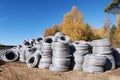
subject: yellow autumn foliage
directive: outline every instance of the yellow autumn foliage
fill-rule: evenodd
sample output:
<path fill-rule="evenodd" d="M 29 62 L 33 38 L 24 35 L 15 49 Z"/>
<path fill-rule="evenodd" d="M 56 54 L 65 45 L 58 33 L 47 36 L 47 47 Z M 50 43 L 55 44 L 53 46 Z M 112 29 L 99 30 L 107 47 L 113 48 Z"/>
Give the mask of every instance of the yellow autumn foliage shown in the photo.
<path fill-rule="evenodd" d="M 120 10 L 117 17 L 117 26 L 120 27 Z"/>
<path fill-rule="evenodd" d="M 109 17 L 106 17 L 104 26 L 102 28 L 98 29 L 95 28 L 95 27 L 88 25 L 90 24 L 84 23 L 84 18 L 81 12 L 79 12 L 77 8 L 75 6 L 71 8 L 73 9 L 72 10 L 64 15 L 64 17 L 63 22 L 59 25 L 53 25 L 52 28 L 49 28 L 45 30 L 44 35 L 45 37 L 53 35 L 57 32 L 62 32 L 66 35 L 70 37 L 72 40 L 73 41 L 77 41 L 81 40 L 90 41 L 97 39 L 106 38 L 110 38 L 110 39 L 112 43 L 112 44 L 119 45 L 120 45 L 120 11 L 117 17 L 117 28 L 116 26 L 110 27 L 111 23 Z"/>
<path fill-rule="evenodd" d="M 107 38 L 107 34 L 108 36 L 107 32 L 107 30 L 106 32 L 104 28 L 101 28 L 97 30 L 97 35 L 98 35 L 102 38 Z"/>
<path fill-rule="evenodd" d="M 61 23 L 62 27 L 62 32 L 66 35 L 67 35 L 71 37 L 72 41 L 81 40 L 86 40 L 85 33 L 86 29 L 85 25 L 86 26 L 83 22 L 83 15 L 78 11 L 76 7 L 73 7 L 71 11 L 71 12 L 68 13 L 64 15 L 64 21 Z"/>

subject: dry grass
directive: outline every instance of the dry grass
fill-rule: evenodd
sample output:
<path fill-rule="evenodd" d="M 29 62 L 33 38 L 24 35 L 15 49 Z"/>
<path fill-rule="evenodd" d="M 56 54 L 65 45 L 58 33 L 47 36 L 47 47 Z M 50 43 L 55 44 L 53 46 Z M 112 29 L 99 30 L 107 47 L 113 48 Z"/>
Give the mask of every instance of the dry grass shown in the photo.
<path fill-rule="evenodd" d="M 86 73 L 82 71 L 76 71 L 60 72 L 53 72 L 47 69 L 32 68 L 28 68 L 25 63 L 15 62 L 11 62 L 13 63 L 6 63 L 0 66 L 0 80 L 120 80 L 120 68 L 113 70 L 107 71 L 103 73 L 99 74 L 92 74 Z"/>

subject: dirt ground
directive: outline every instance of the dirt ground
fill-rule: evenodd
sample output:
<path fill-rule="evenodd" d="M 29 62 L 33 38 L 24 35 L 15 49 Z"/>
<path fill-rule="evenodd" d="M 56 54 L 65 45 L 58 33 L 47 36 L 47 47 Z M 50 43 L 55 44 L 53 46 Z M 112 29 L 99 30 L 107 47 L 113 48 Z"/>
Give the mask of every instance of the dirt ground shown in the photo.
<path fill-rule="evenodd" d="M 12 62 L 8 63 L 0 62 L 0 80 L 120 80 L 120 68 L 113 70 L 107 71 L 103 73 L 97 74 L 91 74 L 81 71 L 76 71 L 74 70 L 66 72 L 53 72 L 47 69 L 33 68 L 28 68 L 26 64 L 24 63 L 16 62 Z"/>

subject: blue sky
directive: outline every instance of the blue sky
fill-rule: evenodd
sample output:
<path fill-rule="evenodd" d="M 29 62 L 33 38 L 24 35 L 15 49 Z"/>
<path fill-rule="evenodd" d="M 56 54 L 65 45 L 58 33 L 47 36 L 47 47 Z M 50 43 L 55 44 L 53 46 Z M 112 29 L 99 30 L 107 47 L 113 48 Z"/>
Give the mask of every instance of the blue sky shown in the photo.
<path fill-rule="evenodd" d="M 10 45 L 17 45 L 21 44 L 24 39 L 32 38 L 36 38 L 39 36 L 43 36 L 44 32 L 45 29 L 51 27 L 55 24 L 59 24 L 63 21 L 63 17 L 65 13 L 70 12 L 72 6 L 76 6 L 80 12 L 84 15 L 84 22 L 86 23 L 90 23 L 88 24 L 93 25 L 97 28 L 99 28 L 103 26 L 105 17 L 104 8 L 113 0 L 0 0 L 0 43 Z M 112 15 L 112 14 L 110 15 L 111 21 L 114 25 L 116 22 L 116 15 Z"/>

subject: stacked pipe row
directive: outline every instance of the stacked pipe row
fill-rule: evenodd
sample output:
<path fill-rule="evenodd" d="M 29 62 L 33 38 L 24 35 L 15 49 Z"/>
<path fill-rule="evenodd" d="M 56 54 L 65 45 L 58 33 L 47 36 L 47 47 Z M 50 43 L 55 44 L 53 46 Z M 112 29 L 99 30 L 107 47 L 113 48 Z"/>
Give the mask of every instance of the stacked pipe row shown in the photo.
<path fill-rule="evenodd" d="M 38 68 L 39 66 L 39 68 L 48 69 L 49 67 L 52 63 L 52 47 L 51 49 L 52 42 L 54 42 L 55 41 L 53 36 L 45 38 L 41 49 L 41 58 L 39 64 Z"/>
<path fill-rule="evenodd" d="M 24 41 L 22 45 L 15 47 L 17 48 L 12 48 L 11 51 L 15 52 L 12 54 L 19 54 L 19 59 L 21 62 L 25 62 L 29 68 L 30 67 L 33 68 L 33 67 L 37 67 L 47 69 L 49 68 L 54 71 L 62 71 L 66 71 L 66 69 L 69 70 L 69 67 L 69 65 L 65 66 L 67 64 L 65 63 L 70 64 L 70 59 L 71 55 L 70 54 L 69 43 L 71 43 L 71 39 L 67 36 L 63 36 L 65 35 L 61 33 L 56 33 L 55 36 L 50 36 L 45 38 L 41 37 L 40 37 L 36 39 L 29 39 Z M 11 60 L 9 59 L 5 56 L 6 57 L 1 60 L 7 61 L 7 60 L 4 59 L 6 58 L 8 59 L 8 62 L 17 61 L 13 59 Z M 53 67 L 51 67 L 50 68 L 50 64 L 52 66 L 52 65 L 56 65 L 56 62 L 54 61 L 58 61 L 57 66 L 58 67 L 54 67 L 54 70 L 53 69 Z M 11 57 L 10 51 L 7 50 Z M 61 66 L 60 69 L 58 66 Z M 18 55 L 16 58 L 18 59 Z M 62 47 L 61 48 L 61 49 L 58 48 Z M 63 56 L 66 55 L 66 57 Z M 62 67 L 65 67 L 65 70 L 64 68 Z M 53 48 L 56 47 L 55 49 Z M 54 57 L 51 56 L 53 55 Z M 58 46 L 57 44 L 58 42 Z M 59 44 L 60 42 L 60 46 Z M 54 51 L 54 55 L 53 53 Z M 66 67 L 67 67 L 68 67 L 67 69 Z"/>
<path fill-rule="evenodd" d="M 23 43 L 18 51 L 19 55 L 20 55 L 20 59 L 18 59 L 22 62 L 26 62 L 29 58 L 29 57 L 35 53 L 36 49 L 36 48 L 33 47 L 34 45 L 35 40 L 33 39 L 27 39 L 29 40 L 24 40 L 24 42 Z"/>
<path fill-rule="evenodd" d="M 73 54 L 75 64 L 73 68 L 73 69 L 78 70 L 82 70 L 83 68 L 84 56 L 87 54 L 89 54 L 89 47 L 88 43 L 87 43 L 84 41 L 77 41 L 73 43 L 73 44 L 75 48 L 75 52 Z"/>
<path fill-rule="evenodd" d="M 92 41 L 92 47 L 93 45 L 92 52 L 93 54 L 86 55 L 84 58 L 85 58 L 84 61 L 83 67 L 83 71 L 93 73 L 101 73 L 105 71 L 106 70 L 116 69 L 115 68 L 115 62 L 114 58 L 112 54 L 113 54 L 112 51 L 110 41 L 107 39 L 103 39 L 99 40 L 96 40 Z"/>
<path fill-rule="evenodd" d="M 83 69 L 83 71 L 93 73 L 99 73 L 103 72 L 107 70 L 115 69 L 115 67 L 117 66 L 120 67 L 120 53 L 120 49 L 112 48 L 111 47 L 110 41 L 107 39 L 93 40 L 95 41 L 89 42 L 81 41 L 77 41 L 72 43 L 71 39 L 67 36 L 66 36 L 62 33 L 59 32 L 54 35 L 56 36 L 50 36 L 45 38 L 41 37 L 40 37 L 36 39 L 29 39 L 24 41 L 23 44 L 11 49 L 4 50 L 0 51 L 0 59 L 2 59 L 4 61 L 11 62 L 19 60 L 19 61 L 24 62 L 28 65 L 26 66 L 33 68 L 33 67 L 37 67 L 45 69 L 49 69 L 53 71 L 67 71 L 71 69 L 73 67 L 72 69 L 76 70 L 80 70 Z M 74 62 L 74 65 L 70 65 L 73 64 Z M 117 56 L 118 54 L 119 56 Z M 116 66 L 114 65 L 116 64 Z"/>
<path fill-rule="evenodd" d="M 84 57 L 83 70 L 83 71 L 91 73 L 100 73 L 104 72 L 104 67 L 106 63 L 107 58 L 104 56 L 93 54 L 89 54 L 85 56 Z"/>
<path fill-rule="evenodd" d="M 114 55 L 116 67 L 120 67 L 120 48 L 112 48 L 113 52 L 113 57 Z"/>
<path fill-rule="evenodd" d="M 107 58 L 107 62 L 104 68 L 106 69 L 104 70 L 108 70 L 115 69 L 116 65 L 115 67 L 115 60 L 113 56 L 111 45 L 111 43 L 109 39 L 103 39 L 99 40 L 95 40 L 92 42 L 93 48 L 92 52 L 93 50 L 93 54 L 96 54 L 104 56 L 108 57 Z"/>
<path fill-rule="evenodd" d="M 33 52 L 33 54 L 29 56 L 29 57 L 26 61 L 27 66 L 32 68 L 37 67 L 38 67 L 39 62 L 41 58 L 41 53 L 42 43 L 44 38 L 42 37 L 38 37 L 37 39 L 33 40 L 31 44 L 32 45 L 31 49 L 29 46 L 31 52 L 32 50 Z M 26 55 L 25 57 L 27 57 Z M 27 52 L 26 53 L 27 55 Z M 20 55 L 21 55 L 21 54 L 20 53 Z"/>
<path fill-rule="evenodd" d="M 4 61 L 8 62 L 12 62 L 18 60 L 18 56 L 19 56 L 17 53 L 10 49 L 6 49 L 8 50 L 1 50 L 0 53 L 0 59 L 2 59 Z"/>
<path fill-rule="evenodd" d="M 70 65 L 71 57 L 70 52 L 69 43 L 59 42 L 54 42 L 53 45 L 53 52 L 52 63 L 50 67 L 50 70 L 55 71 L 68 71 L 70 69 Z"/>

